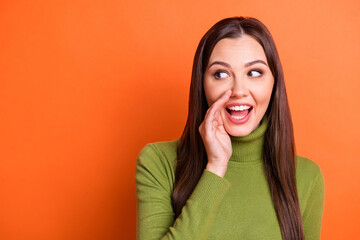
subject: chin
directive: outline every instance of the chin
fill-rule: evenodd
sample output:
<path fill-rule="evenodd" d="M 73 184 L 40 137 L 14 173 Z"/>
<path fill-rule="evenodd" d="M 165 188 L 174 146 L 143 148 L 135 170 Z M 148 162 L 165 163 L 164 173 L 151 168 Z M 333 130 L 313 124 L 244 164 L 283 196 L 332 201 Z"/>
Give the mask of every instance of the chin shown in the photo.
<path fill-rule="evenodd" d="M 236 137 L 243 137 L 249 135 L 254 129 L 247 127 L 243 126 L 239 126 L 233 127 L 225 126 L 225 129 L 229 135 Z"/>

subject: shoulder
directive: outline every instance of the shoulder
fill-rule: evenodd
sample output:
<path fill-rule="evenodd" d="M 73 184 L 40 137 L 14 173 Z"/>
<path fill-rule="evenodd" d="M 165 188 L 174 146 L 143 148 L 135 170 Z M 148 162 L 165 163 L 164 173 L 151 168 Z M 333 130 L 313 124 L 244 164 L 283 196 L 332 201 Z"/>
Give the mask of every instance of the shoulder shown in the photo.
<path fill-rule="evenodd" d="M 302 180 L 307 179 L 314 179 L 318 178 L 323 177 L 322 172 L 319 166 L 313 161 L 307 158 L 299 156 L 296 156 L 296 162 L 297 160 L 296 167 L 296 176 L 299 180 L 302 179 Z"/>
<path fill-rule="evenodd" d="M 322 172 L 318 164 L 311 160 L 305 157 L 297 156 L 296 160 L 297 160 L 296 176 L 298 192 L 300 203 L 305 206 L 306 202 L 315 197 L 320 198 L 324 198 L 324 177 Z"/>
<path fill-rule="evenodd" d="M 175 141 L 163 142 L 158 142 L 146 144 L 140 152 L 138 156 L 137 162 L 138 166 L 139 164 L 143 164 L 147 165 L 156 164 L 156 162 L 167 162 L 172 165 L 175 164 L 177 155 L 177 146 L 178 140 L 173 140 Z"/>
<path fill-rule="evenodd" d="M 177 152 L 177 146 L 178 140 L 174 140 L 176 141 L 150 143 L 144 146 L 140 152 L 137 158 L 136 167 L 136 181 L 139 182 L 158 183 L 168 190 L 172 189 L 175 178 L 174 170 L 176 166 Z"/>

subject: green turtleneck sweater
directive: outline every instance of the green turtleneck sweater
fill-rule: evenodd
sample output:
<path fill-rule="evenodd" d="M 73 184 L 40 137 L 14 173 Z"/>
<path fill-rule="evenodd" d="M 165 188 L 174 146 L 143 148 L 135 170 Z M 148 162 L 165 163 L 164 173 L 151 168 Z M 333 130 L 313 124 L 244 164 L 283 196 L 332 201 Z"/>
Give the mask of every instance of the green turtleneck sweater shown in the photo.
<path fill-rule="evenodd" d="M 194 240 L 206 239 L 213 240 L 231 240 L 240 239 L 251 240 L 282 239 L 280 229 L 268 186 L 264 171 L 264 164 L 262 158 L 262 150 L 267 122 L 263 120 L 261 125 L 246 137 L 231 137 L 233 152 L 228 164 L 227 172 L 223 178 L 209 171 L 204 171 L 196 187 L 183 209 L 179 217 L 175 220 L 171 200 L 174 186 L 176 161 L 177 157 L 176 151 L 177 141 L 169 142 L 160 142 L 146 145 L 139 155 L 136 168 L 137 214 L 137 240 L 153 239 Z M 320 168 L 311 160 L 298 156 L 296 172 L 297 186 L 305 236 L 306 240 L 320 239 L 320 234 L 324 201 L 324 180 Z"/>

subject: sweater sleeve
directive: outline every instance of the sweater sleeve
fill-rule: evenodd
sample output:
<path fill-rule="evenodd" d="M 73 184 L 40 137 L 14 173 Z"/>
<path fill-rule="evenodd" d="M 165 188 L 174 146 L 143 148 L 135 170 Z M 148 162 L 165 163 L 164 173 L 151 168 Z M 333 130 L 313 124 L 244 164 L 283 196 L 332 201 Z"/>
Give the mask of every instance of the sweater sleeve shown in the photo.
<path fill-rule="evenodd" d="M 325 194 L 324 189 L 324 179 L 322 174 L 320 168 L 318 168 L 318 173 L 312 185 L 312 188 L 302 217 L 303 219 L 303 224 L 304 232 L 306 240 L 319 240 L 320 238 L 322 218 L 323 214 Z"/>
<path fill-rule="evenodd" d="M 136 167 L 137 216 L 137 240 L 166 240 L 207 239 L 208 234 L 215 217 L 216 210 L 231 184 L 225 179 L 220 177 L 206 170 L 205 169 L 195 189 L 183 208 L 179 217 L 175 220 L 172 204 L 173 179 L 171 166 L 162 152 L 154 145 L 150 144 L 145 147 L 139 154 Z"/>

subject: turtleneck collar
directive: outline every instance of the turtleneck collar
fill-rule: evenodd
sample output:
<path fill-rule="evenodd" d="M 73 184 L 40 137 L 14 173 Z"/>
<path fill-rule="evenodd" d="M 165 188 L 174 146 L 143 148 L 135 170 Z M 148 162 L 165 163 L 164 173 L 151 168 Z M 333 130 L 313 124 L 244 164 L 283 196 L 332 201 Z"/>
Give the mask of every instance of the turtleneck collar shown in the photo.
<path fill-rule="evenodd" d="M 234 162 L 251 163 L 262 162 L 263 150 L 263 146 L 265 134 L 266 128 L 267 130 L 268 121 L 266 117 L 264 117 L 261 122 L 259 126 L 252 132 L 248 136 L 238 137 L 230 136 L 232 144 L 232 150 L 233 152 L 230 161 Z"/>

